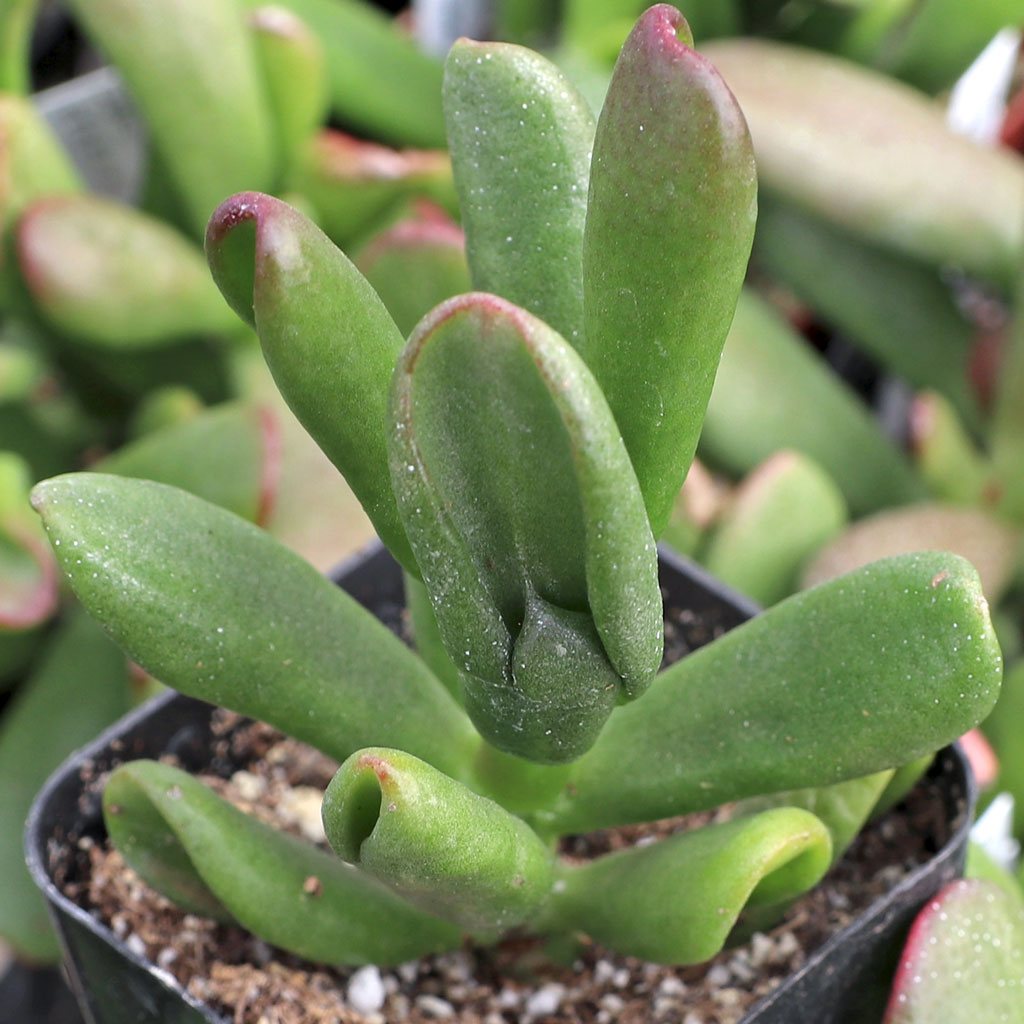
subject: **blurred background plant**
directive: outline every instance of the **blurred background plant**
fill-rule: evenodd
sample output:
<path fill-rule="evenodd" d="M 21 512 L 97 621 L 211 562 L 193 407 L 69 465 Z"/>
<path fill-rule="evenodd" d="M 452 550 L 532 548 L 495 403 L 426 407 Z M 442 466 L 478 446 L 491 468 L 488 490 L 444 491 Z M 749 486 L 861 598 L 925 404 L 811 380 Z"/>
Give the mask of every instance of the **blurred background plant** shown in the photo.
<path fill-rule="evenodd" d="M 0 775 L 19 784 L 0 814 L 0 933 L 33 960 L 50 960 L 56 953 L 38 903 L 21 882 L 20 824 L 33 790 L 60 759 L 153 685 L 132 675 L 64 597 L 25 500 L 32 481 L 64 470 L 94 466 L 179 484 L 260 522 L 322 569 L 372 534 L 350 493 L 278 400 L 256 349 L 207 278 L 197 242 L 210 210 L 230 192 L 257 188 L 293 201 L 355 258 L 405 333 L 436 302 L 469 286 L 444 140 L 440 54 L 460 31 L 543 46 L 598 107 L 616 53 L 644 0 L 421 2 L 399 20 L 361 0 L 146 2 L 0 0 L 0 216 L 4 229 L 0 301 L 0 674 L 8 702 L 0 722 Z M 1023 524 L 1024 318 L 1015 312 L 1024 228 L 1024 170 L 1012 150 L 1024 137 L 1015 33 L 1024 19 L 1023 1 L 859 0 L 696 0 L 683 12 L 733 87 L 752 127 L 762 179 L 754 265 L 724 356 L 699 456 L 676 507 L 670 540 L 766 605 L 807 583 L 885 554 L 922 546 L 953 549 L 977 564 L 996 613 L 1009 670 L 1001 701 L 985 729 L 999 756 L 999 784 L 1024 799 L 1021 528 Z M 118 68 L 93 79 L 100 115 L 90 128 L 57 92 L 28 100 L 33 89 L 107 60 Z M 107 140 L 131 136 L 136 148 L 110 161 Z M 39 110 L 61 127 L 75 164 Z M 48 56 L 31 63 L 32 35 Z"/>

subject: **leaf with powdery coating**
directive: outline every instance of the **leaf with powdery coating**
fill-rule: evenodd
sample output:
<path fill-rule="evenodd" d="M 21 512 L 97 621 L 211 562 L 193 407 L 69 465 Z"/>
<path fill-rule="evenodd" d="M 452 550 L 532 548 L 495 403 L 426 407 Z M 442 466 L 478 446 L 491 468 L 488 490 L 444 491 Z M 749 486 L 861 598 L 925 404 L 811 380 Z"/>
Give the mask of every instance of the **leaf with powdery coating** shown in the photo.
<path fill-rule="evenodd" d="M 599 121 L 594 146 L 584 244 L 584 336 L 577 347 L 605 394 L 620 427 L 643 492 L 654 534 L 660 535 L 692 459 L 749 256 L 756 213 L 756 171 L 745 119 L 728 88 L 710 62 L 690 48 L 692 38 L 681 14 L 663 3 L 646 11 L 622 48 Z"/>
<path fill-rule="evenodd" d="M 920 913 L 912 927 L 894 983 L 883 1024 L 972 1024 L 976 1022 L 1017 1024 L 1024 1004 L 1024 903 L 995 883 L 973 879 L 954 881 L 941 890 Z"/>
<path fill-rule="evenodd" d="M 615 423 L 592 376 L 566 340 L 527 312 L 495 296 L 472 292 L 436 307 L 414 331 L 396 368 L 390 401 L 392 478 L 399 507 L 449 654 L 463 672 L 466 706 L 482 733 L 498 748 L 545 764 L 570 761 L 588 748 L 617 701 L 640 695 L 659 665 L 662 646 L 661 597 L 657 582 L 656 553 L 639 489 Z"/>

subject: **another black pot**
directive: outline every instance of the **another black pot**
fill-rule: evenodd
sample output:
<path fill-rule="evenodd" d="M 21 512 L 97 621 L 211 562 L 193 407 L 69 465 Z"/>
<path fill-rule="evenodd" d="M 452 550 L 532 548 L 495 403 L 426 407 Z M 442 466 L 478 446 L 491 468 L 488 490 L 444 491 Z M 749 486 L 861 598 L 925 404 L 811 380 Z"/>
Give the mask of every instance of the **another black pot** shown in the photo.
<path fill-rule="evenodd" d="M 94 1024 L 231 1024 L 183 990 L 169 974 L 142 958 L 60 890 L 55 874 L 74 860 L 57 854 L 86 836 L 101 842 L 105 837 L 98 792 L 82 778 L 95 778 L 125 760 L 174 753 L 186 769 L 197 771 L 211 767 L 211 704 L 168 693 L 127 716 L 63 765 L 38 795 L 27 824 L 26 843 L 30 870 L 47 899 L 62 942 L 71 982 L 87 1019 Z M 742 1019 L 744 1024 L 872 1024 L 879 1019 L 902 944 L 915 914 L 942 885 L 961 874 L 976 793 L 972 776 L 958 747 L 942 751 L 930 771 L 942 787 L 952 838 L 929 863 L 917 869 L 840 933 L 823 945 L 805 965 Z M 732 628 L 758 612 L 756 604 L 728 589 L 696 565 L 670 551 L 661 552 L 661 581 L 667 604 L 690 608 L 716 631 Z M 335 577 L 340 586 L 385 621 L 394 621 L 403 607 L 402 578 L 388 552 L 377 547 L 347 563 Z"/>

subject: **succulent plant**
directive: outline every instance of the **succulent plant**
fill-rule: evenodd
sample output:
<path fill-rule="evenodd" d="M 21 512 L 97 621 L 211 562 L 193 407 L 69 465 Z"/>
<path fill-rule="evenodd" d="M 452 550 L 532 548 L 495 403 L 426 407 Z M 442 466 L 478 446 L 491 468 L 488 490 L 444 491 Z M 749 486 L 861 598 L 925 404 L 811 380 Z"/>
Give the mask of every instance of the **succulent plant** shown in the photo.
<path fill-rule="evenodd" d="M 793 597 L 661 671 L 663 614 L 654 547 L 693 456 L 745 269 L 755 219 L 755 170 L 744 117 L 714 67 L 695 51 L 680 13 L 664 4 L 644 12 L 623 47 L 597 124 L 583 99 L 552 63 L 517 45 L 458 42 L 445 66 L 445 109 L 473 288 L 429 311 L 405 340 L 378 296 L 345 256 L 299 211 L 262 193 L 240 193 L 219 206 L 207 229 L 207 255 L 227 302 L 256 330 L 282 395 L 357 493 L 380 535 L 406 571 L 418 654 L 267 533 L 166 484 L 96 473 L 61 476 L 38 485 L 33 495 L 61 567 L 81 602 L 144 669 L 174 688 L 267 721 L 343 762 L 323 801 L 326 833 L 338 856 L 268 829 L 169 764 L 134 760 L 111 774 L 103 798 L 110 837 L 141 876 L 191 911 L 241 923 L 274 944 L 325 963 L 392 963 L 520 926 L 545 934 L 583 933 L 619 951 L 670 963 L 701 962 L 723 946 L 741 915 L 761 922 L 821 877 L 902 766 L 930 754 L 984 717 L 998 694 L 1002 662 L 975 571 L 959 557 L 933 552 L 886 560 Z M 558 836 L 696 811 L 758 795 L 759 810 L 580 865 L 557 856 Z"/>

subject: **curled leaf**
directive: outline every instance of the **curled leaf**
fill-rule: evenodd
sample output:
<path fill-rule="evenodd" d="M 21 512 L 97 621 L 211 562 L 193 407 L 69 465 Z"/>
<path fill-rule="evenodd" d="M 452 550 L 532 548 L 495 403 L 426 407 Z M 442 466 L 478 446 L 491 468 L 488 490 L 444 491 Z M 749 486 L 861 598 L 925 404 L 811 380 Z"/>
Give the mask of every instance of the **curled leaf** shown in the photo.
<path fill-rule="evenodd" d="M 620 953 L 664 963 L 685 964 L 702 962 L 717 954 L 745 905 L 775 904 L 806 891 L 820 879 L 830 864 L 831 844 L 827 828 L 813 815 L 797 808 L 781 808 L 673 835 L 650 845 L 609 854 L 584 865 L 562 867 L 550 915 L 563 926 L 577 929 Z"/>
<path fill-rule="evenodd" d="M 435 611 L 444 644 L 463 674 L 467 709 L 484 735 L 499 748 L 540 762 L 563 763 L 589 747 L 617 699 L 642 693 L 660 661 L 662 629 L 655 551 L 642 502 L 617 428 L 591 375 L 567 343 L 532 315 L 494 296 L 476 293 L 450 300 L 425 317 L 411 337 L 396 368 L 391 397 L 391 471 L 399 507 Z"/>
<path fill-rule="evenodd" d="M 323 813 L 328 840 L 341 856 L 377 878 L 421 908 L 475 931 L 505 930 L 532 918 L 548 897 L 553 880 L 551 852 L 526 823 L 496 803 L 474 793 L 418 759 L 399 751 L 373 748 L 353 754 L 338 771 L 325 794 Z"/>
<path fill-rule="evenodd" d="M 255 820 L 216 795 L 193 776 L 171 766 L 151 761 L 132 761 L 115 770 L 104 789 L 104 818 L 114 843 L 139 876 L 195 912 L 236 921 L 266 941 L 317 962 L 340 964 L 393 964 L 458 945 L 462 935 L 456 927 L 418 911 L 379 883 L 311 844 Z"/>

